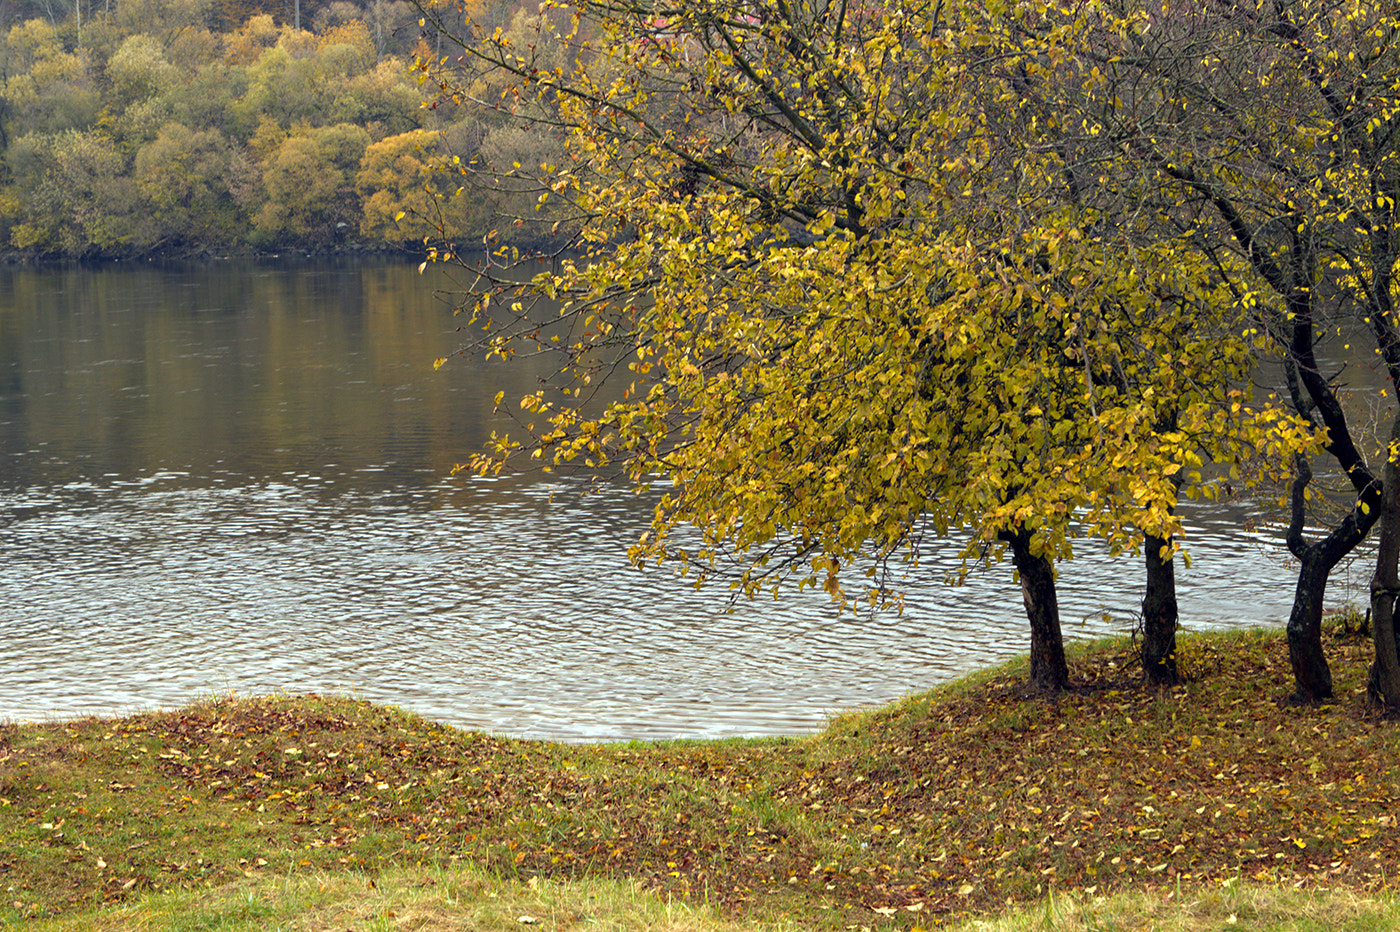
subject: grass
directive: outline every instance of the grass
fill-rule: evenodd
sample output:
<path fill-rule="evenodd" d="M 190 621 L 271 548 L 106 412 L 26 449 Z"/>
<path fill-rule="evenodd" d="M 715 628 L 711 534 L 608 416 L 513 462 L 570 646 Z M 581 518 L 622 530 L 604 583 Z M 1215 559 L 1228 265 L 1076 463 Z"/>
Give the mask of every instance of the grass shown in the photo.
<path fill-rule="evenodd" d="M 1289 685 L 1286 645 L 1276 633 L 1192 636 L 1180 648 L 1187 685 L 1164 691 L 1143 689 L 1121 642 L 1081 647 L 1071 662 L 1078 689 L 1054 701 L 1024 698 L 1014 662 L 872 712 L 841 716 L 822 734 L 807 739 L 570 746 L 461 733 L 394 709 L 323 697 L 232 699 L 125 718 L 0 727 L 0 925 L 40 929 L 519 929 L 525 915 L 550 928 L 910 928 L 958 923 L 967 930 L 1251 929 L 1400 928 L 1388 883 L 1400 864 L 1400 754 L 1394 725 L 1366 708 L 1363 681 L 1369 642 L 1339 628 L 1329 644 L 1339 699 L 1321 708 L 1296 708 L 1281 700 Z"/>
<path fill-rule="evenodd" d="M 765 922 L 725 915 L 714 907 L 666 898 L 614 880 L 509 882 L 468 868 L 390 870 L 373 877 L 355 872 L 247 879 L 212 889 L 151 894 L 101 909 L 26 922 L 30 932 L 128 932 L 139 928 L 171 932 L 252 932 L 256 930 L 299 930 L 303 932 L 387 932 L 406 929 L 430 929 L 436 932 L 503 932 L 536 929 L 547 932 L 785 932 L 812 927 L 797 916 Z M 1150 929 L 1160 932 L 1391 932 L 1400 928 L 1400 912 L 1393 898 L 1362 897 L 1345 891 L 1312 892 L 1231 884 L 1210 891 L 1129 892 L 1103 898 L 1052 897 L 1032 908 L 1011 910 L 994 918 L 963 919 L 952 926 L 953 932 L 1121 932 Z"/>
<path fill-rule="evenodd" d="M 244 930 L 295 929 L 307 932 L 386 932 L 397 929 L 431 929 L 437 932 L 501 932 L 535 928 L 551 932 L 647 930 L 658 932 L 728 932 L 746 927 L 703 906 L 658 897 L 617 881 L 596 880 L 587 882 L 508 882 L 468 868 L 391 870 L 372 876 L 352 871 L 244 879 L 209 890 L 188 890 L 149 895 L 103 909 L 30 922 L 26 927 L 37 932 L 115 932 L 134 929 L 158 929 L 173 932 L 240 932 Z"/>

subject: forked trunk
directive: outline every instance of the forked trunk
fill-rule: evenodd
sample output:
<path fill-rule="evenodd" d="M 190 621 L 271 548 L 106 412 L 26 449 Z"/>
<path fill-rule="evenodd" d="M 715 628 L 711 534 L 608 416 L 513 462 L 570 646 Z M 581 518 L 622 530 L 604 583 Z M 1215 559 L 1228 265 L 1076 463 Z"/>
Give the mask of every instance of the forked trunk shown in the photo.
<path fill-rule="evenodd" d="M 1176 632 L 1178 624 L 1178 610 L 1174 573 L 1174 560 L 1169 556 L 1172 543 L 1171 538 L 1161 538 L 1148 534 L 1145 538 L 1146 588 L 1142 604 L 1143 632 L 1142 661 L 1145 675 L 1150 683 L 1157 685 L 1177 685 L 1180 679 L 1176 655 Z"/>
<path fill-rule="evenodd" d="M 1003 531 L 1000 536 L 1011 548 L 1031 631 L 1030 668 L 1030 684 L 1035 690 L 1051 693 L 1068 689 L 1069 679 L 1063 644 L 1055 585 L 1053 564 L 1044 556 L 1031 553 L 1032 532 L 1019 528 L 1014 531 Z"/>
<path fill-rule="evenodd" d="M 1290 552 L 1300 561 L 1294 600 L 1287 628 L 1290 661 L 1295 681 L 1294 701 L 1314 703 L 1332 698 L 1334 694 L 1332 678 L 1322 644 L 1322 621 L 1325 593 L 1330 574 L 1337 564 L 1361 542 L 1382 513 L 1382 484 L 1360 465 L 1354 465 L 1359 477 L 1353 481 L 1360 493 L 1356 504 L 1339 525 L 1319 541 L 1308 542 L 1303 533 L 1306 523 L 1305 491 L 1313 476 L 1307 459 L 1301 455 L 1295 459 L 1295 474 L 1291 494 L 1292 519 L 1286 537 Z"/>

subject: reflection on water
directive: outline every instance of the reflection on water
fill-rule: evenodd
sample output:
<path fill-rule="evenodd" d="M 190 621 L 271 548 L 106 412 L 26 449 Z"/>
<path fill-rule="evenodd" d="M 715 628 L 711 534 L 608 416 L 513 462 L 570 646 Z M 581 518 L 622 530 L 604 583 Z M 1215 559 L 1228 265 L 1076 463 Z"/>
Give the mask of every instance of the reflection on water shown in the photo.
<path fill-rule="evenodd" d="M 628 568 L 624 549 L 645 524 L 650 503 L 619 488 L 582 499 L 560 483 L 470 480 L 446 475 L 489 432 L 489 397 L 528 388 L 534 375 L 461 361 L 434 375 L 429 361 L 456 346 L 453 319 L 410 265 L 317 263 L 302 266 L 0 271 L 0 717 L 68 716 L 176 704 L 217 692 L 336 691 L 401 705 L 457 725 L 572 740 L 803 732 L 836 710 L 888 700 L 1025 648 L 1024 616 L 1007 565 L 976 571 L 965 587 L 942 586 L 955 546 L 918 568 L 904 614 L 841 615 L 815 592 L 729 605 L 723 588 L 696 591 L 667 574 Z M 1292 575 L 1269 537 L 1241 535 L 1236 514 L 1197 511 L 1193 519 L 1194 567 L 1181 573 L 1184 622 L 1191 625 L 1272 622 L 1287 617 Z M 1130 628 L 1141 586 L 1138 563 L 1087 553 L 1062 570 L 1062 607 L 1070 636 Z"/>

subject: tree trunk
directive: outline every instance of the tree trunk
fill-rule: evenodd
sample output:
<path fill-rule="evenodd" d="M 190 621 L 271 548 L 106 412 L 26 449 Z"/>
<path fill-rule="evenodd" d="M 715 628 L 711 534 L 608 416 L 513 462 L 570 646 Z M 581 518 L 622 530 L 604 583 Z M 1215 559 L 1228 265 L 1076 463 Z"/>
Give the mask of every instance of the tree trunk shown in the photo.
<path fill-rule="evenodd" d="M 1142 604 L 1143 631 L 1142 662 L 1145 674 L 1149 682 L 1155 685 L 1175 685 L 1181 682 L 1176 657 L 1176 631 L 1178 623 L 1178 611 L 1174 574 L 1174 559 L 1162 557 L 1164 552 L 1170 554 L 1171 538 L 1161 538 L 1148 534 L 1145 538 L 1146 588 Z"/>
<path fill-rule="evenodd" d="M 1334 697 L 1333 684 L 1321 639 L 1321 623 L 1327 582 L 1334 567 L 1362 541 L 1382 512 L 1382 485 L 1358 461 L 1352 460 L 1353 482 L 1359 493 L 1357 503 L 1336 528 L 1320 541 L 1308 542 L 1304 535 L 1307 517 L 1305 493 L 1313 475 L 1307 457 L 1300 455 L 1295 458 L 1295 474 L 1291 489 L 1291 522 L 1285 536 L 1289 550 L 1300 562 L 1294 600 L 1287 628 L 1290 661 L 1295 679 L 1294 702 L 1319 702 Z M 1307 409 L 1299 403 L 1300 413 Z"/>
<path fill-rule="evenodd" d="M 1321 624 L 1326 586 L 1331 571 L 1341 555 L 1333 559 L 1322 543 L 1308 546 L 1299 556 L 1300 565 L 1294 600 L 1287 627 L 1289 655 L 1295 679 L 1294 701 L 1317 702 L 1334 697 L 1333 684 L 1328 663 L 1321 643 Z"/>
<path fill-rule="evenodd" d="M 1014 531 L 1003 531 L 999 537 L 1008 543 L 1011 549 L 1031 630 L 1030 671 L 1030 684 L 1036 690 L 1049 693 L 1059 692 L 1069 688 L 1069 678 L 1064 652 L 1055 585 L 1053 564 L 1044 556 L 1031 553 L 1032 532 L 1019 527 Z"/>
<path fill-rule="evenodd" d="M 1358 500 L 1342 522 L 1320 541 L 1309 543 L 1304 536 L 1307 515 L 1305 491 L 1312 477 L 1311 466 L 1304 455 L 1295 456 L 1295 475 L 1291 491 L 1291 523 L 1285 535 L 1289 551 L 1301 561 L 1298 581 L 1287 630 L 1291 665 L 1295 676 L 1295 701 L 1317 702 L 1333 697 L 1333 685 L 1321 641 L 1321 622 L 1324 592 L 1332 568 L 1358 545 L 1380 515 L 1382 484 L 1371 472 L 1352 438 L 1346 415 L 1328 379 L 1320 372 L 1315 351 L 1314 301 L 1317 292 L 1313 286 L 1317 257 L 1310 239 L 1295 233 L 1292 239 L 1293 270 L 1289 289 L 1278 288 L 1285 297 L 1292 324 L 1284 370 L 1295 411 L 1315 427 L 1314 411 L 1327 429 L 1324 447 L 1347 474 Z M 1377 326 L 1385 315 L 1373 312 Z"/>
<path fill-rule="evenodd" d="M 1371 584 L 1371 612 L 1375 657 L 1371 668 L 1368 690 L 1372 699 L 1392 709 L 1400 708 L 1400 656 L 1397 652 L 1395 628 L 1395 603 L 1400 591 L 1400 468 L 1395 460 L 1400 446 L 1400 414 L 1393 421 L 1390 446 L 1383 474 L 1383 487 L 1380 520 L 1381 527 L 1376 569 Z"/>

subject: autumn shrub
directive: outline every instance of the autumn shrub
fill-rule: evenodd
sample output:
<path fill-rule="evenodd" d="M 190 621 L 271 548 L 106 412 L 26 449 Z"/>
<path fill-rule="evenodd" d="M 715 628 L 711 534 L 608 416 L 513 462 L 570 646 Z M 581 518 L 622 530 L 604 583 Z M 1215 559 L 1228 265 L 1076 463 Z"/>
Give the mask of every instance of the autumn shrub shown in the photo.
<path fill-rule="evenodd" d="M 419 241 L 438 236 L 441 227 L 439 198 L 450 197 L 451 191 L 441 191 L 441 172 L 436 169 L 438 134 L 425 130 L 416 130 L 387 138 L 368 146 L 355 182 L 364 204 L 359 233 L 368 238 L 399 242 Z"/>
<path fill-rule="evenodd" d="M 265 242 L 273 243 L 291 240 L 322 244 L 335 241 L 358 229 L 360 211 L 354 181 L 361 159 L 369 143 L 368 133 L 362 128 L 348 124 L 331 127 L 300 129 L 280 144 L 263 167 L 263 183 L 266 199 L 253 218 L 255 232 Z"/>

